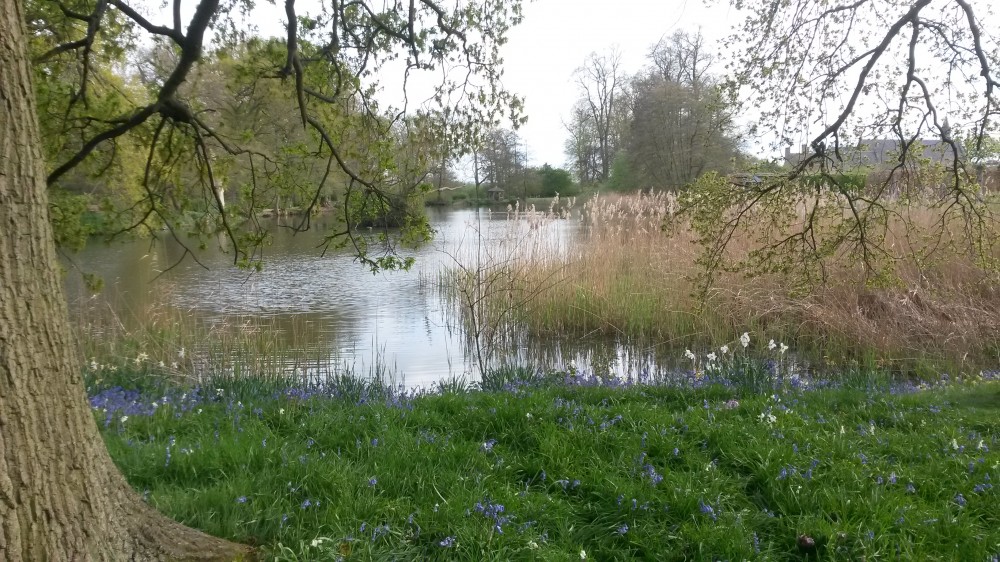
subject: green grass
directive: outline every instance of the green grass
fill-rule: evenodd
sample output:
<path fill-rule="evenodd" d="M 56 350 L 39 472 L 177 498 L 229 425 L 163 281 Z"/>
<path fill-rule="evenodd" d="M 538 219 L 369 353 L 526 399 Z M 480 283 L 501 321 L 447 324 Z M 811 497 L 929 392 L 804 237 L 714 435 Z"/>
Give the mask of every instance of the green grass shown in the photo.
<path fill-rule="evenodd" d="M 492 380 L 495 391 L 471 392 L 456 384 L 443 393 L 404 397 L 374 385 L 339 382 L 311 395 L 278 382 L 230 381 L 199 391 L 149 383 L 131 397 L 93 385 L 90 393 L 109 400 L 95 411 L 111 453 L 134 487 L 156 508 L 185 523 L 217 535 L 257 545 L 279 560 L 581 560 L 622 560 L 847 560 L 904 559 L 991 560 L 1000 553 L 1000 442 L 1000 383 L 954 384 L 917 392 L 895 393 L 871 377 L 856 377 L 843 388 L 758 392 L 716 384 L 693 388 L 642 384 L 625 388 L 557 384 L 555 375 L 519 385 L 514 371 Z M 815 540 L 816 549 L 804 552 L 797 544 L 803 534 Z"/>

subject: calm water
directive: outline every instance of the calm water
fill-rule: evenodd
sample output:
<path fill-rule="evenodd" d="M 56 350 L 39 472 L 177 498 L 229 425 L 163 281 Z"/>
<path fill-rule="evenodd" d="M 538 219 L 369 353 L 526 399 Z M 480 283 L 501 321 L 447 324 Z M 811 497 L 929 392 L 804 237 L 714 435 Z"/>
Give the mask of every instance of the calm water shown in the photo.
<path fill-rule="evenodd" d="M 141 321 L 151 302 L 164 304 L 202 321 L 212 323 L 241 322 L 249 315 L 266 319 L 275 339 L 315 359 L 305 369 L 335 369 L 346 364 L 365 374 L 377 363 L 386 367 L 409 386 L 421 386 L 452 377 L 478 378 L 457 314 L 437 287 L 439 272 L 475 252 L 482 231 L 483 251 L 490 252 L 511 244 L 510 228 L 519 229 L 515 239 L 521 252 L 541 247 L 571 252 L 581 227 L 577 219 L 550 220 L 537 225 L 524 220 L 511 224 L 505 212 L 429 209 L 432 228 L 437 232 L 432 242 L 405 252 L 417 258 L 411 271 L 373 274 L 355 261 L 348 250 L 320 249 L 325 226 L 322 216 L 310 231 L 296 233 L 276 222 L 273 231 L 274 244 L 264 250 L 265 271 L 251 275 L 232 266 L 231 257 L 215 247 L 198 254 L 201 265 L 189 257 L 179 262 L 185 249 L 174 240 L 133 241 L 108 245 L 96 243 L 72 258 L 83 270 L 101 275 L 105 282 L 99 305 L 114 310 L 124 323 Z M 581 365 L 624 374 L 651 367 L 653 353 L 605 341 L 532 339 L 502 351 L 499 361 L 557 368 L 572 360 Z M 79 274 L 66 276 L 71 313 L 80 318 L 80 311 L 96 302 L 79 282 Z"/>

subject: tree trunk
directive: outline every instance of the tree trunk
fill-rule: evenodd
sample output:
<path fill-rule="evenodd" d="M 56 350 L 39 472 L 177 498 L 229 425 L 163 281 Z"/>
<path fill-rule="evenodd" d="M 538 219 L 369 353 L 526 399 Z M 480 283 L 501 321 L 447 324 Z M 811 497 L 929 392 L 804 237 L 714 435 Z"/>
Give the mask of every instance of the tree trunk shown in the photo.
<path fill-rule="evenodd" d="M 146 505 L 132 489 L 110 459 L 86 399 L 79 361 L 72 347 L 66 308 L 48 216 L 46 184 L 26 43 L 22 6 L 18 0 L 0 0 L 0 561 L 71 560 L 230 560 L 251 558 L 251 549 L 202 534 L 164 517 Z"/>

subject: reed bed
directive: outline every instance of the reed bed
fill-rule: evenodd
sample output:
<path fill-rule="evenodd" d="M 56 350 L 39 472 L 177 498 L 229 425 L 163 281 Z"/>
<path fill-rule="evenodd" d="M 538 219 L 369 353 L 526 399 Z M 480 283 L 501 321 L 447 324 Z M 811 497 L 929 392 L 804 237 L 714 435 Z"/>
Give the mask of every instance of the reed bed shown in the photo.
<path fill-rule="evenodd" d="M 688 227 L 663 232 L 664 221 L 678 210 L 678 200 L 669 193 L 597 196 L 584 203 L 574 220 L 581 221 L 576 246 L 554 252 L 517 270 L 524 275 L 516 282 L 530 288 L 545 283 L 548 288 L 535 294 L 520 315 L 529 333 L 623 338 L 647 342 L 651 348 L 669 350 L 718 345 L 731 339 L 732 334 L 748 331 L 760 338 L 773 338 L 787 342 L 808 358 L 832 364 L 863 360 L 894 364 L 907 371 L 926 367 L 973 370 L 1000 362 L 1000 297 L 995 277 L 970 259 L 954 251 L 939 252 L 937 261 L 919 264 L 907 254 L 918 244 L 926 244 L 934 218 L 931 208 L 909 210 L 909 227 L 894 223 L 885 242 L 898 256 L 893 265 L 896 284 L 880 288 L 867 285 L 858 265 L 845 257 L 827 264 L 828 281 L 804 291 L 786 276 L 771 274 L 748 278 L 739 273 L 721 272 L 703 299 L 696 298 L 699 250 L 694 233 Z M 736 257 L 748 254 L 766 235 L 753 231 L 743 239 L 734 241 L 729 250 Z M 954 248 L 963 243 L 959 235 L 947 230 L 944 242 Z"/>

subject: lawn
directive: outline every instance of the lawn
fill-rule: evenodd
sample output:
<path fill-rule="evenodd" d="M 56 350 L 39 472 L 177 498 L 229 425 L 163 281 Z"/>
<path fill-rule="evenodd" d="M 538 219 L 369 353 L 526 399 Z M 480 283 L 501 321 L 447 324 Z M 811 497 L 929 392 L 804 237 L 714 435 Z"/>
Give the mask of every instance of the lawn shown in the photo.
<path fill-rule="evenodd" d="M 1000 552 L 1000 495 L 992 483 L 1000 478 L 1000 384 L 993 375 L 927 385 L 899 384 L 873 374 L 827 383 L 794 379 L 775 380 L 768 388 L 739 384 L 737 376 L 687 376 L 678 382 L 612 381 L 571 373 L 511 377 L 474 392 L 454 383 L 431 392 L 412 392 L 342 377 L 320 385 L 231 379 L 194 388 L 101 372 L 89 375 L 91 402 L 112 456 L 135 488 L 156 508 L 185 523 L 217 535 L 260 546 L 271 560 L 704 560 L 901 559 L 996 560 Z"/>

